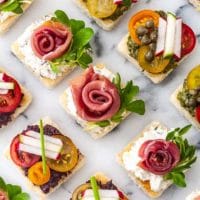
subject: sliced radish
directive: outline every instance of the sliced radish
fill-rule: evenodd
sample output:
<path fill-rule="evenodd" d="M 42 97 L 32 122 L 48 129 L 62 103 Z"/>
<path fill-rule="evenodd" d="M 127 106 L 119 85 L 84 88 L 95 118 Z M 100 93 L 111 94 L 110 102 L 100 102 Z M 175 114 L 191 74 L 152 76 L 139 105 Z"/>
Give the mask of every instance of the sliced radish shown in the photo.
<path fill-rule="evenodd" d="M 35 138 L 24 135 L 20 135 L 20 143 L 22 143 L 30 146 L 37 147 L 40 149 L 41 148 L 41 144 L 40 139 Z M 63 145 L 62 144 L 60 145 L 54 144 L 50 142 L 46 141 L 45 142 L 45 149 L 53 152 L 59 153 L 61 150 Z"/>
<path fill-rule="evenodd" d="M 100 199 L 103 200 L 119 200 L 119 195 L 117 191 L 118 190 L 104 190 L 100 189 L 99 191 Z M 93 190 L 91 189 L 89 189 L 85 191 L 82 200 L 93 200 L 94 198 Z"/>
<path fill-rule="evenodd" d="M 164 18 L 159 18 L 158 34 L 157 44 L 156 49 L 155 55 L 157 56 L 163 53 L 164 51 L 165 46 L 165 42 L 166 32 L 167 24 L 166 20 L 162 19 Z"/>
<path fill-rule="evenodd" d="M 166 36 L 165 43 L 164 58 L 169 58 L 173 56 L 174 54 L 174 44 L 175 40 L 176 24 L 176 16 L 174 14 L 170 13 L 168 13 L 167 16 L 167 25 Z"/>
<path fill-rule="evenodd" d="M 22 151 L 32 154 L 42 156 L 41 153 L 41 149 L 37 147 L 32 146 L 20 143 L 19 146 L 19 150 Z M 46 158 L 47 157 L 51 159 L 56 160 L 58 159 L 60 154 L 52 151 L 46 150 L 45 151 Z"/>
<path fill-rule="evenodd" d="M 4 82 L 3 78 L 4 74 L 5 73 L 0 73 L 0 94 L 6 94 L 10 91 L 8 90 L 13 90 L 14 88 L 14 83 L 10 82 Z"/>
<path fill-rule="evenodd" d="M 177 19 L 176 22 L 176 29 L 175 36 L 175 40 L 174 45 L 175 43 L 174 48 L 174 56 L 178 59 L 182 58 L 181 57 L 181 48 L 182 32 L 182 19 Z"/>
<path fill-rule="evenodd" d="M 44 138 L 46 142 L 50 142 L 50 143 L 62 146 L 63 144 L 61 140 L 57 138 L 52 137 L 47 135 L 44 135 Z M 24 134 L 26 135 L 37 139 L 40 139 L 40 133 L 39 133 L 35 131 L 28 131 Z"/>

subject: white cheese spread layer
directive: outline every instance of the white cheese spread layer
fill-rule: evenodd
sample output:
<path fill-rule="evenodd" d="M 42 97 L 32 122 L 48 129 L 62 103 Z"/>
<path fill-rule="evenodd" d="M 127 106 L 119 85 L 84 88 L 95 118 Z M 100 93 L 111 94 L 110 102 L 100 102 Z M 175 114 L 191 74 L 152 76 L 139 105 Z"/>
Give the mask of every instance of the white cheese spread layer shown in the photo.
<path fill-rule="evenodd" d="M 156 175 L 152 173 L 145 170 L 138 166 L 138 164 L 141 160 L 141 159 L 138 154 L 140 148 L 145 141 L 150 140 L 161 139 L 165 139 L 168 131 L 166 130 L 168 129 L 163 129 L 159 128 L 155 130 L 153 127 L 152 128 L 144 133 L 143 137 L 139 138 L 134 144 L 131 148 L 130 151 L 124 153 L 122 157 L 123 163 L 126 169 L 131 173 L 138 178 L 143 181 L 149 181 L 150 183 L 151 190 L 155 192 L 159 192 L 166 189 L 172 182 L 168 180 L 164 180 L 164 177 L 160 175 Z"/>

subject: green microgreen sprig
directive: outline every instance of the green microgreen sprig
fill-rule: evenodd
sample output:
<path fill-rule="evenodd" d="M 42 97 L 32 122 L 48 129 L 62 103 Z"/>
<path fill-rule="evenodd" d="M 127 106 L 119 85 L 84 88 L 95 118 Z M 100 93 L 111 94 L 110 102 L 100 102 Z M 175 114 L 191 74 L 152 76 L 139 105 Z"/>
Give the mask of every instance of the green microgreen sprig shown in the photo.
<path fill-rule="evenodd" d="M 195 150 L 196 152 L 195 146 L 191 145 L 189 145 L 188 140 L 182 137 L 190 130 L 191 126 L 192 125 L 188 125 L 182 128 L 177 128 L 167 134 L 166 140 L 174 142 L 178 147 L 180 151 L 180 155 L 181 157 L 180 161 L 176 167 L 172 169 L 169 173 L 165 175 L 165 179 L 170 180 L 172 180 L 174 184 L 180 187 L 186 187 L 185 175 L 184 173 L 187 169 L 191 168 L 191 165 L 195 162 L 197 158 L 195 155 Z"/>

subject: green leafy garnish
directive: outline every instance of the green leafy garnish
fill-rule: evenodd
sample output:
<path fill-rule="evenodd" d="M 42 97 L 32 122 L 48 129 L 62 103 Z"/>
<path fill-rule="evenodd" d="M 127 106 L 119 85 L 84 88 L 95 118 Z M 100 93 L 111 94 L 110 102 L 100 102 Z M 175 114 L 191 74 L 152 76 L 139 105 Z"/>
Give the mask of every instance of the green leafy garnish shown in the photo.
<path fill-rule="evenodd" d="M 59 66 L 63 66 L 68 65 L 66 66 L 72 67 L 77 65 L 83 68 L 87 68 L 90 63 L 92 63 L 91 50 L 89 43 L 92 38 L 94 34 L 94 32 L 91 28 L 87 27 L 85 27 L 85 23 L 84 22 L 80 20 L 70 19 L 69 18 L 64 11 L 60 10 L 56 10 L 58 11 L 55 11 L 55 15 L 52 19 L 52 20 L 60 22 L 71 28 L 71 29 L 73 36 L 73 40 L 69 49 L 66 53 L 59 58 L 56 59 L 50 62 L 51 68 L 54 73 L 59 73 Z"/>
<path fill-rule="evenodd" d="M 0 4 L 0 11 L 7 12 L 12 12 L 18 14 L 24 13 L 23 12 L 22 6 L 24 2 L 25 4 L 25 1 L 23 0 L 9 0 L 4 3 Z M 32 2 L 30 0 L 28 1 Z"/>
<path fill-rule="evenodd" d="M 4 191 L 6 195 L 7 193 L 9 200 L 29 200 L 30 198 L 30 196 L 26 193 L 22 192 L 22 190 L 20 186 L 10 184 L 6 184 L 2 177 L 0 177 L 0 190 Z"/>
<path fill-rule="evenodd" d="M 187 169 L 191 168 L 191 165 L 195 162 L 197 158 L 195 155 L 195 150 L 196 152 L 195 146 L 189 144 L 187 139 L 183 138 L 183 134 L 184 135 L 188 132 L 191 127 L 191 125 L 188 125 L 181 129 L 179 128 L 177 128 L 167 134 L 166 140 L 174 142 L 178 147 L 180 151 L 181 158 L 180 161 L 176 167 L 172 169 L 169 173 L 165 175 L 165 179 L 170 180 L 172 180 L 174 184 L 180 187 L 186 187 L 185 177 L 184 173 Z"/>
<path fill-rule="evenodd" d="M 44 133 L 43 122 L 41 119 L 40 122 L 39 126 L 40 132 L 40 137 L 41 145 L 42 159 L 43 173 L 45 176 L 46 174 L 46 163 L 45 148 L 45 144 Z"/>
<path fill-rule="evenodd" d="M 100 198 L 98 186 L 96 180 L 96 178 L 95 177 L 91 177 L 90 180 L 90 181 L 92 188 L 94 196 L 94 199 L 96 200 L 100 200 Z"/>
<path fill-rule="evenodd" d="M 126 7 L 130 7 L 132 3 L 132 0 L 123 0 L 123 5 L 128 6 Z"/>
<path fill-rule="evenodd" d="M 125 87 L 122 87 L 121 78 L 119 73 L 118 72 L 115 76 L 115 79 L 114 77 L 113 82 L 118 90 L 120 97 L 121 103 L 119 111 L 109 120 L 99 121 L 101 122 L 96 122 L 95 124 L 101 127 L 105 127 L 110 125 L 112 121 L 113 122 L 118 123 L 122 121 L 124 112 L 127 111 L 139 114 L 140 115 L 144 115 L 145 111 L 145 104 L 143 100 L 135 100 L 135 98 L 139 93 L 139 87 L 133 84 L 133 81 L 128 81 Z"/>

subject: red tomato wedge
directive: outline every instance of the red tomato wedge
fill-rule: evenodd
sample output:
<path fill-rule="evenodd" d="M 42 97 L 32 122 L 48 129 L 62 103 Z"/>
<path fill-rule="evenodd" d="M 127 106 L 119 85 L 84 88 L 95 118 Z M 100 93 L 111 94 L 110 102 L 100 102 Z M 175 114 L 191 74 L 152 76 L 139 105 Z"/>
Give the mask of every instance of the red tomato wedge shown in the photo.
<path fill-rule="evenodd" d="M 195 111 L 196 118 L 199 123 L 200 123 L 200 106 L 198 106 Z"/>
<path fill-rule="evenodd" d="M 14 90 L 8 90 L 10 91 L 6 94 L 0 94 L 0 113 L 7 113 L 15 111 L 17 107 L 18 107 L 20 103 L 22 98 L 22 94 L 21 89 L 19 85 L 16 80 L 6 74 L 4 74 L 3 77 L 3 81 L 8 82 L 13 82 L 14 84 Z"/>
<path fill-rule="evenodd" d="M 181 47 L 182 47 L 181 51 L 181 55 L 182 57 L 185 56 L 185 55 L 190 53 L 194 48 L 196 44 L 196 37 L 192 29 L 187 25 L 183 23 L 182 28 L 182 42 Z"/>
<path fill-rule="evenodd" d="M 10 146 L 10 154 L 11 158 L 15 164 L 23 168 L 27 168 L 30 167 L 40 160 L 41 157 L 39 156 L 24 152 L 20 151 L 19 150 L 19 145 L 20 141 L 19 139 L 19 135 L 17 135 L 13 140 Z"/>

